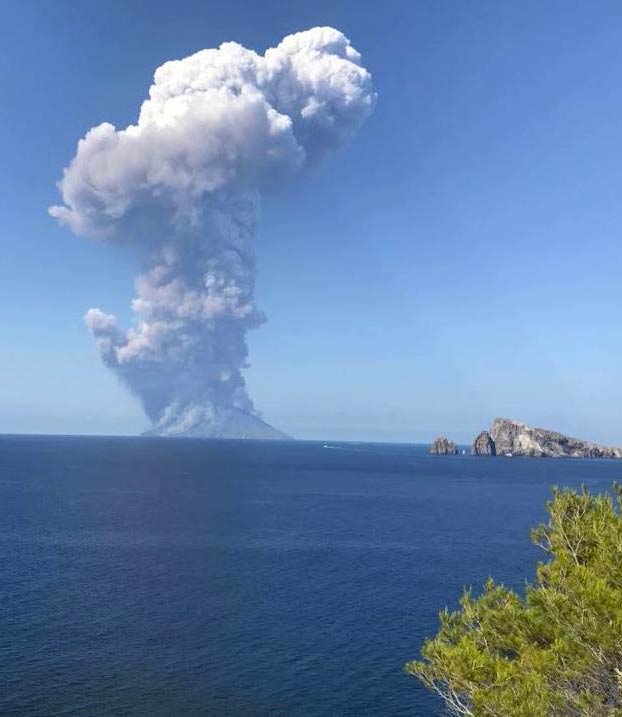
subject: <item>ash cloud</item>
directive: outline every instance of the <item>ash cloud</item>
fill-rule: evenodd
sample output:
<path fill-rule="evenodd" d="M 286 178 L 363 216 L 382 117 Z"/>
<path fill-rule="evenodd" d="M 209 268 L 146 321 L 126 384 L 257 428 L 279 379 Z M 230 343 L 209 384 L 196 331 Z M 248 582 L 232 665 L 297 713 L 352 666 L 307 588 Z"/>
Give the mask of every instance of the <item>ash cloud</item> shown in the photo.
<path fill-rule="evenodd" d="M 49 208 L 50 214 L 78 235 L 114 244 L 139 243 L 147 259 L 135 282 L 134 323 L 128 330 L 121 329 L 115 316 L 93 307 L 84 317 L 104 361 L 139 398 L 157 434 L 207 433 L 233 411 L 256 415 L 242 375 L 248 356 L 246 333 L 265 321 L 254 300 L 255 265 L 254 242 L 259 195 L 350 140 L 373 109 L 375 98 L 370 74 L 361 64 L 361 57 L 341 32 L 325 26 L 291 35 L 262 56 L 232 41 L 159 66 L 136 123 L 121 130 L 106 122 L 94 127 L 78 143 L 77 152 L 59 183 L 63 204 Z"/>

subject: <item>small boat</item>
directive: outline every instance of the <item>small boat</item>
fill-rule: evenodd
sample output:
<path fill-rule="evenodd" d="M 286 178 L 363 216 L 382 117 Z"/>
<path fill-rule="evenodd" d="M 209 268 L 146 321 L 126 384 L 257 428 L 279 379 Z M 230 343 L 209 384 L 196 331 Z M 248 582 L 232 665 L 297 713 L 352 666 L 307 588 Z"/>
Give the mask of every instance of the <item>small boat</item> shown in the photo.
<path fill-rule="evenodd" d="M 504 455 L 507 457 L 513 457 L 513 454 L 510 452 L 509 452 Z"/>

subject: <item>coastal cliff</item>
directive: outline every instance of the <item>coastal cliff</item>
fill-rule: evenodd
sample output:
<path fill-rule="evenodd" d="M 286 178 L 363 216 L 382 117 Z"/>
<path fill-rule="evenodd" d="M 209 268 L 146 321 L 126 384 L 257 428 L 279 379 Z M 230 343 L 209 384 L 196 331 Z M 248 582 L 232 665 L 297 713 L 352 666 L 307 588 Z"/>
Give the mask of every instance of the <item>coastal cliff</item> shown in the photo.
<path fill-rule="evenodd" d="M 454 455 L 458 454 L 458 449 L 455 443 L 449 440 L 445 437 L 442 436 L 435 439 L 430 448 L 430 453 L 440 455 Z"/>
<path fill-rule="evenodd" d="M 500 455 L 548 457 L 596 458 L 622 458 L 622 448 L 612 448 L 568 436 L 548 429 L 534 428 L 520 422 L 503 418 L 496 418 L 488 432 L 484 431 L 474 441 L 472 453 L 476 455 Z"/>

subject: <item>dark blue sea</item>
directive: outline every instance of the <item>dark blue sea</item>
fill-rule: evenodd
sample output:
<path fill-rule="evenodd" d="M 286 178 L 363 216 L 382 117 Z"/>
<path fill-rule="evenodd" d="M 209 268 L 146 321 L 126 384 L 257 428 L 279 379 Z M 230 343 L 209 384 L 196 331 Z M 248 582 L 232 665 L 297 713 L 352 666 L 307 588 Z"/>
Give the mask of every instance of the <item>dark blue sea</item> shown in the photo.
<path fill-rule="evenodd" d="M 0 714 L 14 716 L 89 715 L 411 715 L 431 717 L 441 714 L 439 702 L 403 671 L 404 662 L 417 656 L 424 638 L 436 632 L 439 608 L 455 604 L 464 584 L 480 586 L 490 574 L 520 590 L 541 556 L 529 541 L 529 529 L 545 517 L 544 505 L 554 484 L 606 489 L 622 476 L 622 462 L 428 456 L 419 446 L 301 442 L 251 442 L 149 439 L 4 436 L 0 440 Z"/>

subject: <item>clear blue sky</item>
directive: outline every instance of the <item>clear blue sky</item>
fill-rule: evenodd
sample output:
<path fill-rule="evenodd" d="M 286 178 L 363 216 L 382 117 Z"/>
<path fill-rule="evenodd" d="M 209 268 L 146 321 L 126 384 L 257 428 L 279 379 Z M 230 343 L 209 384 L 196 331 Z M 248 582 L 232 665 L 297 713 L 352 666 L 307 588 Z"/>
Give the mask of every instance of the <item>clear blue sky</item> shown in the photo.
<path fill-rule="evenodd" d="M 251 394 L 268 421 L 297 437 L 421 441 L 441 432 L 466 442 L 498 414 L 622 446 L 622 42 L 622 5 L 618 2 L 462 2 L 439 0 L 405 2 L 268 2 L 214 1 L 138 2 L 4 2 L 0 11 L 0 232 L 0 432 L 135 433 L 147 426 L 139 406 L 101 363 L 81 317 L 90 306 L 101 306 L 128 321 L 135 268 L 120 252 L 76 238 L 47 217 L 46 207 L 59 201 L 55 184 L 86 129 L 105 120 L 122 127 L 135 119 L 156 65 L 232 39 L 261 52 L 289 33 L 315 25 L 334 25 L 350 37 L 373 75 L 379 97 L 376 111 L 350 147 L 264 202 L 258 245 L 259 269 L 257 299 L 269 322 L 249 336 L 252 368 L 246 373 Z"/>

